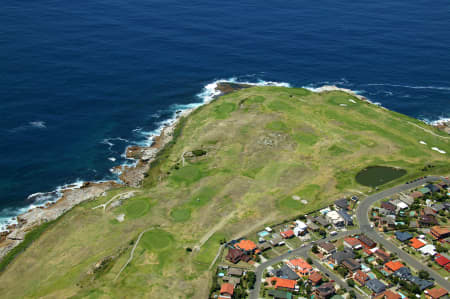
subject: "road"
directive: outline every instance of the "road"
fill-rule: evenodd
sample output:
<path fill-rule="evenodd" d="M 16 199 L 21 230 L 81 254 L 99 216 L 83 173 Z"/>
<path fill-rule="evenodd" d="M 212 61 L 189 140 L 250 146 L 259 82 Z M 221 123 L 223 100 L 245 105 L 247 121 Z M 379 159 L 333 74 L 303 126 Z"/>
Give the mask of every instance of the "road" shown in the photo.
<path fill-rule="evenodd" d="M 305 246 L 298 248 L 286 253 L 269 260 L 261 264 L 257 267 L 255 271 L 256 277 L 256 281 L 253 289 L 250 293 L 250 299 L 257 299 L 259 296 L 262 281 L 262 275 L 265 269 L 268 267 L 283 261 L 283 260 L 291 258 L 295 256 L 307 256 L 307 254 L 311 249 L 313 245 L 313 242 Z M 320 242 L 330 241 L 341 238 L 347 236 L 359 233 L 361 230 L 350 230 L 352 231 L 341 232 L 337 235 L 320 240 Z"/>
<path fill-rule="evenodd" d="M 370 227 L 368 212 L 371 206 L 377 201 L 391 196 L 397 193 L 409 190 L 410 189 L 415 188 L 431 181 L 442 180 L 446 181 L 446 183 L 450 183 L 449 181 L 440 177 L 431 176 L 424 179 L 408 184 L 403 184 L 370 196 L 361 202 L 357 209 L 356 215 L 359 223 L 361 232 L 362 232 L 375 241 L 382 244 L 385 248 L 387 250 L 393 253 L 396 253 L 400 260 L 404 261 L 406 265 L 410 266 L 418 271 L 420 270 L 424 270 L 430 273 L 430 277 L 434 279 L 436 283 L 444 287 L 448 290 L 450 289 L 450 282 L 446 280 L 435 271 L 431 269 L 422 261 L 416 259 L 402 250 L 395 244 L 388 240 L 378 232 Z"/>
<path fill-rule="evenodd" d="M 364 233 L 378 243 L 381 243 L 389 251 L 394 253 L 409 266 L 417 270 L 425 270 L 429 272 L 431 277 L 439 284 L 447 289 L 450 289 L 450 283 L 436 272 L 400 249 L 394 244 L 386 239 L 372 228 L 369 221 L 368 212 L 371 206 L 377 201 L 391 196 L 395 194 L 415 188 L 432 181 L 443 180 L 450 185 L 450 181 L 441 177 L 433 176 L 428 177 L 408 184 L 402 184 L 369 196 L 360 203 L 357 209 L 356 214 L 360 229 L 340 233 L 335 236 L 326 238 L 320 241 L 329 241 L 342 238 L 346 236 L 360 233 Z M 274 258 L 263 263 L 258 266 L 255 271 L 256 275 L 256 281 L 253 289 L 250 293 L 250 299 L 258 299 L 262 281 L 262 274 L 266 268 L 294 256 L 307 256 L 309 251 L 312 247 L 313 243 L 307 245 L 296 249 Z M 325 267 L 317 262 L 315 264 L 321 271 L 329 274 L 337 283 L 346 288 L 349 288 L 346 282 Z M 361 297 L 357 292 L 357 295 L 360 299 Z"/>

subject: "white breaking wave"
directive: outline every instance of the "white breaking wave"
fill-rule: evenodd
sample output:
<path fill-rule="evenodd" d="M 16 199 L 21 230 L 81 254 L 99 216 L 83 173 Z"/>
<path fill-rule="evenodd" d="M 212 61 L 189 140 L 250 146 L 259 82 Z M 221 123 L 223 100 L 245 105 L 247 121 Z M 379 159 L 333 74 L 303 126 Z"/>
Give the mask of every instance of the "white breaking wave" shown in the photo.
<path fill-rule="evenodd" d="M 33 122 L 29 122 L 29 125 L 33 127 L 42 129 L 47 128 L 46 123 L 43 121 L 31 121 Z"/>
<path fill-rule="evenodd" d="M 115 162 L 116 160 L 117 159 L 113 157 L 109 157 L 108 160 L 111 160 L 109 161 Z"/>
<path fill-rule="evenodd" d="M 443 90 L 450 91 L 450 87 L 440 86 L 415 86 L 398 84 L 382 83 L 368 83 L 367 86 L 386 86 L 397 87 L 415 89 L 426 89 Z"/>

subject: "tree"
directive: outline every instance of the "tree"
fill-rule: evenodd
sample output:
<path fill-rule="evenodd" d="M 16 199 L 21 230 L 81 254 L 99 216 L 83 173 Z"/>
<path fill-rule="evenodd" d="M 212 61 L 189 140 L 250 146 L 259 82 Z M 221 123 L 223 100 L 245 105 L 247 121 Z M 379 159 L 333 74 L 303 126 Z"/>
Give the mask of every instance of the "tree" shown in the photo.
<path fill-rule="evenodd" d="M 307 263 L 311 265 L 313 264 L 313 260 L 309 257 L 307 259 Z"/>
<path fill-rule="evenodd" d="M 347 279 L 347 283 L 350 287 L 354 287 L 355 285 L 355 283 L 353 279 L 349 279 L 348 281 Z"/>
<path fill-rule="evenodd" d="M 348 269 L 344 267 L 340 266 L 337 269 L 337 271 L 341 276 L 345 278 L 348 273 Z"/>
<path fill-rule="evenodd" d="M 317 254 L 319 252 L 318 247 L 315 243 L 312 248 L 312 252 Z"/>
<path fill-rule="evenodd" d="M 326 231 L 324 229 L 320 229 L 319 232 L 320 235 L 325 237 L 326 235 Z"/>
<path fill-rule="evenodd" d="M 254 272 L 248 272 L 247 276 L 248 282 L 248 287 L 249 289 L 253 289 L 254 285 L 256 281 L 256 276 Z"/>
<path fill-rule="evenodd" d="M 356 298 L 356 294 L 352 289 L 349 293 L 351 299 L 352 298 Z"/>
<path fill-rule="evenodd" d="M 436 251 L 440 253 L 445 252 L 443 253 L 448 252 L 448 249 L 441 245 L 442 244 L 437 243 L 436 246 Z"/>
<path fill-rule="evenodd" d="M 418 272 L 420 278 L 423 279 L 428 279 L 430 275 L 427 271 L 423 270 L 420 270 L 419 273 Z"/>

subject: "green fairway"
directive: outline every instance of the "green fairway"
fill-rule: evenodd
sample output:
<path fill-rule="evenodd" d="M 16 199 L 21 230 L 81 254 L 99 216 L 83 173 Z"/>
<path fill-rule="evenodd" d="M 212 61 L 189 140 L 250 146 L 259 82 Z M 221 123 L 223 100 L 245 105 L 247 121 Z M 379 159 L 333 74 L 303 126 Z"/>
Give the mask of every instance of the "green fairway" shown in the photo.
<path fill-rule="evenodd" d="M 120 206 L 110 206 L 105 210 L 92 208 L 131 188 L 118 188 L 97 199 L 85 202 L 68 212 L 57 221 L 45 225 L 29 235 L 17 256 L 8 256 L 0 276 L 0 290 L 4 298 L 87 298 L 207 298 L 212 274 L 207 270 L 216 255 L 222 240 L 241 237 L 243 233 L 256 232 L 271 223 L 278 223 L 321 208 L 344 196 L 375 192 L 375 186 L 381 189 L 428 174 L 447 175 L 450 171 L 450 143 L 447 135 L 424 123 L 406 116 L 360 100 L 352 95 L 339 91 L 316 93 L 300 88 L 270 87 L 251 87 L 222 96 L 196 110 L 186 118 L 182 118 L 179 125 L 173 134 L 176 138 L 158 155 L 158 159 L 151 165 L 142 185 L 134 197 L 122 201 Z M 384 173 L 369 178 L 361 185 L 356 179 L 358 172 L 370 166 L 382 166 L 404 170 L 401 176 L 386 177 Z M 100 270 L 92 270 L 103 261 L 108 261 Z M 131 261 L 116 279 L 119 272 L 133 254 Z M 431 148 L 436 147 L 447 153 L 443 155 Z M 125 214 L 124 222 L 117 220 L 120 214 Z M 144 230 L 140 243 L 136 245 L 138 237 Z"/>

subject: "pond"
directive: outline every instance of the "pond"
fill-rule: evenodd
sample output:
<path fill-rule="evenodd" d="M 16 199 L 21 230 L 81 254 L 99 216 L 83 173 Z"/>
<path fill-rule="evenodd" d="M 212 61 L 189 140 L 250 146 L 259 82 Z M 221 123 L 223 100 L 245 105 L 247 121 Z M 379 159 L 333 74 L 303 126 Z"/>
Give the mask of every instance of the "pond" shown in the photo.
<path fill-rule="evenodd" d="M 362 170 L 357 174 L 355 178 L 358 183 L 362 185 L 372 187 L 376 187 L 401 177 L 407 173 L 405 169 L 383 166 L 371 166 Z"/>

